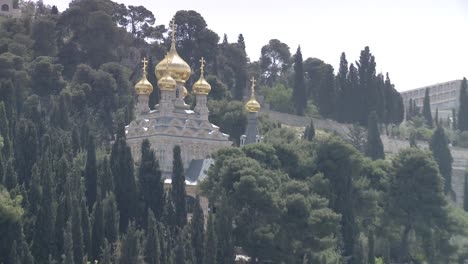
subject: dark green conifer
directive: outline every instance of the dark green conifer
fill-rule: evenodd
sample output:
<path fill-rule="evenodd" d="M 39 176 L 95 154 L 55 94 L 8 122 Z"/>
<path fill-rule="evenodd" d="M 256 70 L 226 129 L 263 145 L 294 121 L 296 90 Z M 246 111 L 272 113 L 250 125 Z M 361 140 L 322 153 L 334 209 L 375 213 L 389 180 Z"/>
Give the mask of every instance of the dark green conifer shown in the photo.
<path fill-rule="evenodd" d="M 9 258 L 9 262 L 7 263 L 16 264 L 21 264 L 21 262 L 17 252 L 17 243 L 15 239 L 12 244 L 10 253 Z"/>
<path fill-rule="evenodd" d="M 153 88 L 153 90 L 149 97 L 149 108 L 153 110 L 155 107 L 159 102 L 159 92 L 160 94 L 159 88 L 157 85 L 157 80 L 155 74 L 153 74 L 155 69 L 155 65 L 152 56 L 149 56 L 148 61 L 148 72 L 151 74 L 148 74 L 148 81 L 152 84 Z"/>
<path fill-rule="evenodd" d="M 83 198 L 80 204 L 81 208 L 80 212 L 81 212 L 82 233 L 83 235 L 83 252 L 88 259 L 91 255 L 91 228 L 88 210 L 87 208 L 85 199 Z"/>
<path fill-rule="evenodd" d="M 186 197 L 185 184 L 185 180 L 184 169 L 181 156 L 181 150 L 180 146 L 175 146 L 173 150 L 173 161 L 172 184 L 172 199 L 174 204 L 175 214 L 175 223 L 178 227 L 182 228 L 186 225 L 187 221 L 186 203 L 185 201 Z"/>
<path fill-rule="evenodd" d="M 104 197 L 109 193 L 114 192 L 114 186 L 113 177 L 108 157 L 107 155 L 103 160 L 99 167 L 98 176 L 98 185 L 101 192 L 102 197 Z"/>
<path fill-rule="evenodd" d="M 117 207 L 114 194 L 110 192 L 103 201 L 104 221 L 105 225 L 104 226 L 104 235 L 110 244 L 117 242 L 119 231 L 119 220 L 120 216 Z"/>
<path fill-rule="evenodd" d="M 71 229 L 73 245 L 73 259 L 75 263 L 82 263 L 84 255 L 82 227 L 81 218 L 80 205 L 76 198 L 73 198 L 72 205 L 71 225 Z"/>
<path fill-rule="evenodd" d="M 383 144 L 381 140 L 378 125 L 377 115 L 375 111 L 372 111 L 369 116 L 368 125 L 367 145 L 366 148 L 366 156 L 367 156 L 374 160 L 380 159 L 384 159 L 385 157 Z"/>
<path fill-rule="evenodd" d="M 463 207 L 466 212 L 468 212 L 468 172 L 465 172 L 464 183 L 464 200 Z"/>
<path fill-rule="evenodd" d="M 372 230 L 370 230 L 368 234 L 368 264 L 375 264 L 375 250 L 374 231 Z"/>
<path fill-rule="evenodd" d="M 213 214 L 210 213 L 208 217 L 207 228 L 206 232 L 205 245 L 205 249 L 204 256 L 205 264 L 216 264 L 217 262 L 217 241 L 214 222 L 214 218 Z"/>
<path fill-rule="evenodd" d="M 430 128 L 434 127 L 433 126 L 433 120 L 431 111 L 430 102 L 429 90 L 430 89 L 426 88 L 423 103 L 423 116 L 425 120 L 426 125 Z"/>
<path fill-rule="evenodd" d="M 160 264 L 161 254 L 161 250 L 159 240 L 159 236 L 156 219 L 150 208 L 149 210 L 147 224 L 148 225 L 147 230 L 145 243 L 144 252 L 145 260 L 147 264 Z"/>
<path fill-rule="evenodd" d="M 1 149 L 1 155 L 2 153 L 5 160 L 9 159 L 9 158 L 12 153 L 12 147 L 10 139 L 10 130 L 9 123 L 6 112 L 4 102 L 0 100 L 0 136 L 3 137 L 3 146 Z"/>
<path fill-rule="evenodd" d="M 192 232 L 191 237 L 191 241 L 194 254 L 194 260 L 195 260 L 193 264 L 204 264 L 203 260 L 204 246 L 204 218 L 203 211 L 200 205 L 200 199 L 198 195 L 194 207 L 193 216 L 191 222 L 191 230 Z"/>
<path fill-rule="evenodd" d="M 303 64 L 303 60 L 300 46 L 299 46 L 295 55 L 294 60 L 294 77 L 295 79 L 293 91 L 293 101 L 296 111 L 296 115 L 304 115 L 305 108 L 307 107 L 307 100 L 305 84 Z"/>
<path fill-rule="evenodd" d="M 91 134 L 88 141 L 87 149 L 86 164 L 84 174 L 86 190 L 86 199 L 88 207 L 87 208 L 90 213 L 96 200 L 97 184 L 97 169 L 96 154 L 96 150 L 94 138 Z"/>
<path fill-rule="evenodd" d="M 467 131 L 468 129 L 468 94 L 467 90 L 468 88 L 467 79 L 465 78 L 464 77 L 461 83 L 459 102 L 458 116 L 457 120 L 458 122 L 458 129 L 461 131 Z"/>
<path fill-rule="evenodd" d="M 120 215 L 119 231 L 124 232 L 128 226 L 130 221 L 136 217 L 137 207 L 137 195 L 136 184 L 134 174 L 134 164 L 130 148 L 127 144 L 124 137 L 119 137 L 112 146 L 112 150 L 110 160 L 112 172 L 114 178 L 115 190 L 115 196 Z"/>
<path fill-rule="evenodd" d="M 178 237 L 176 242 L 176 246 L 174 250 L 174 264 L 186 264 L 186 255 L 184 242 L 185 242 L 183 238 L 183 233 L 181 232 Z"/>
<path fill-rule="evenodd" d="M 17 175 L 15 170 L 14 169 L 13 161 L 11 158 L 6 165 L 4 180 L 5 187 L 9 190 L 10 190 L 16 187 L 18 182 L 17 181 Z"/>
<path fill-rule="evenodd" d="M 436 108 L 436 110 L 434 120 L 436 126 L 440 125 L 439 124 L 439 117 L 438 108 Z"/>
<path fill-rule="evenodd" d="M 305 139 L 309 141 L 312 141 L 315 136 L 315 128 L 313 123 L 313 119 L 311 117 L 310 125 L 306 127 L 304 135 Z"/>
<path fill-rule="evenodd" d="M 102 256 L 100 264 L 112 264 L 112 247 L 108 241 L 106 240 L 108 239 L 104 239 L 104 243 Z"/>
<path fill-rule="evenodd" d="M 458 125 L 456 111 L 455 109 L 452 109 L 452 129 L 454 130 L 458 129 Z"/>
<path fill-rule="evenodd" d="M 448 139 L 445 134 L 444 129 L 439 125 L 434 132 L 432 136 L 429 144 L 435 160 L 438 162 L 439 170 L 445 181 L 444 190 L 447 195 L 452 190 L 451 186 L 452 166 L 453 159 L 448 145 Z"/>
<path fill-rule="evenodd" d="M 73 248 L 72 231 L 72 224 L 70 220 L 65 224 L 66 228 L 61 232 L 64 232 L 63 238 L 64 236 L 63 245 L 64 251 L 62 257 L 62 264 L 74 264 L 74 252 Z M 82 262 L 77 262 L 80 263 Z"/>
<path fill-rule="evenodd" d="M 139 171 L 139 188 L 141 195 L 141 199 L 143 203 L 144 209 L 144 214 L 140 217 L 144 217 L 147 219 L 148 210 L 151 209 L 154 213 L 157 219 L 161 219 L 164 207 L 164 188 L 158 161 L 157 160 L 154 152 L 151 148 L 149 140 L 145 139 L 142 144 L 141 151 L 141 161 Z"/>
<path fill-rule="evenodd" d="M 105 227 L 104 219 L 103 204 L 102 206 L 100 190 L 99 192 L 98 190 L 96 202 L 93 208 L 92 219 L 91 254 L 89 258 L 92 262 L 95 260 L 99 260 L 102 252 L 101 251 L 104 245 L 104 225 Z M 111 223 L 106 223 L 109 224 Z"/>
<path fill-rule="evenodd" d="M 126 264 L 133 263 L 137 264 L 141 263 L 140 255 L 139 250 L 140 249 L 139 244 L 139 232 L 137 231 L 133 222 L 130 222 L 126 234 L 123 236 L 121 244 L 120 254 L 117 264 Z"/>
<path fill-rule="evenodd" d="M 17 124 L 15 129 L 16 133 L 15 140 L 15 160 L 14 158 L 16 171 L 18 174 L 18 183 L 21 184 L 25 183 L 27 187 L 31 178 L 31 171 L 37 159 L 39 147 L 38 138 L 35 125 L 30 121 L 25 119 L 21 119 Z"/>
<path fill-rule="evenodd" d="M 215 234 L 217 244 L 216 261 L 217 264 L 234 264 L 235 259 L 234 244 L 233 237 L 232 214 L 227 197 L 223 195 L 220 199 L 220 204 L 217 209 L 217 212 L 215 222 L 215 228 L 216 236 Z"/>

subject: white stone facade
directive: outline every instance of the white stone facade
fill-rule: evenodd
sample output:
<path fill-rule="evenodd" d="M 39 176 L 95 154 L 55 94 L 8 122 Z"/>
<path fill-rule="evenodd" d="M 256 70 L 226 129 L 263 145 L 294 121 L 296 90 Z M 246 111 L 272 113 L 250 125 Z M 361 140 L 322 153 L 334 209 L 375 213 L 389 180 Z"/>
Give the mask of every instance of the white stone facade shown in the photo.
<path fill-rule="evenodd" d="M 156 110 L 145 112 L 138 111 L 145 108 L 141 105 L 147 103 L 147 100 L 141 100 L 137 106 L 137 117 L 126 128 L 126 134 L 127 142 L 131 148 L 136 163 L 141 157 L 141 144 L 144 139 L 149 140 L 159 162 L 163 175 L 169 176 L 172 172 L 173 152 L 173 148 L 178 144 L 181 148 L 181 154 L 184 168 L 187 169 L 192 160 L 199 160 L 208 158 L 215 152 L 221 148 L 231 146 L 232 142 L 228 138 L 230 136 L 219 131 L 219 127 L 210 123 L 208 120 L 207 108 L 199 104 L 206 104 L 206 100 L 201 100 L 195 110 L 202 109 L 201 113 L 182 107 L 176 107 L 177 96 L 174 91 L 164 91 L 161 95 L 161 101 Z"/>
<path fill-rule="evenodd" d="M 21 16 L 21 11 L 18 7 L 13 4 L 14 1 L 12 0 L 0 0 L 0 15 L 5 16 L 7 16 L 17 18 Z"/>

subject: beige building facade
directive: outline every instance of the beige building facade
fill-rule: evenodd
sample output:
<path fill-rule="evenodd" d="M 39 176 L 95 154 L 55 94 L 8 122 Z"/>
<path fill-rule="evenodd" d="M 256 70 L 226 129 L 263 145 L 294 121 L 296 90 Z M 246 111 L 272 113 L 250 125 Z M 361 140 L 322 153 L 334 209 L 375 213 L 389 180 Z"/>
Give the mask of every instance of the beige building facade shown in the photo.
<path fill-rule="evenodd" d="M 400 93 L 403 99 L 405 107 L 405 113 L 408 107 L 410 99 L 414 101 L 418 107 L 422 108 L 426 89 L 429 89 L 429 92 L 431 109 L 433 113 L 438 109 L 439 113 L 439 117 L 443 118 L 447 118 L 451 116 L 452 109 L 458 109 L 459 105 L 459 97 L 461 84 L 462 80 L 455 80 L 451 81 L 440 83 L 419 88 L 406 91 Z"/>
<path fill-rule="evenodd" d="M 17 2 L 16 2 L 13 0 L 0 0 L 0 15 L 5 16 L 7 16 L 17 18 L 21 16 L 21 11 L 18 6 Z"/>

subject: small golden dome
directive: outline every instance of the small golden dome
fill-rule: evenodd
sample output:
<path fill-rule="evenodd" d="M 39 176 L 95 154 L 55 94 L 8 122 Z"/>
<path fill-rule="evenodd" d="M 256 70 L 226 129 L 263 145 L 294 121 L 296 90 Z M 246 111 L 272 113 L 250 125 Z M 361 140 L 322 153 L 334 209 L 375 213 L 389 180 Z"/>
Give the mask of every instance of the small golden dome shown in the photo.
<path fill-rule="evenodd" d="M 251 97 L 247 102 L 245 105 L 245 109 L 250 113 L 255 113 L 259 111 L 261 107 L 255 97 L 255 81 L 254 77 L 253 76 L 251 80 L 252 84 L 251 92 L 252 90 Z"/>
<path fill-rule="evenodd" d="M 164 71 L 164 75 L 158 81 L 158 86 L 160 90 L 171 91 L 171 90 L 175 90 L 176 88 L 177 83 L 176 82 L 171 76 L 169 73 L 169 70 L 167 70 L 168 64 L 168 58 L 166 61 L 166 70 Z"/>
<path fill-rule="evenodd" d="M 200 61 L 201 63 L 201 72 L 199 80 L 193 85 L 193 90 L 195 94 L 199 94 L 208 95 L 211 90 L 211 85 L 205 80 L 204 75 L 204 65 L 205 61 L 203 57 L 202 57 Z"/>
<path fill-rule="evenodd" d="M 178 82 L 186 82 L 190 77 L 191 73 L 191 69 L 189 65 L 180 57 L 176 49 L 175 44 L 175 22 L 173 19 L 172 24 L 172 38 L 171 47 L 165 59 L 158 63 L 155 69 L 155 73 L 158 80 L 163 77 L 166 70 L 165 60 L 169 61 L 168 69 L 172 78 Z"/>
<path fill-rule="evenodd" d="M 152 85 L 147 79 L 146 74 L 147 76 L 146 69 L 148 61 L 147 61 L 145 57 L 143 61 L 143 76 L 142 78 L 135 86 L 136 93 L 139 95 L 149 95 L 153 91 L 153 87 Z"/>
<path fill-rule="evenodd" d="M 184 85 L 183 88 L 183 94 L 182 98 L 184 98 L 188 95 L 188 91 Z"/>

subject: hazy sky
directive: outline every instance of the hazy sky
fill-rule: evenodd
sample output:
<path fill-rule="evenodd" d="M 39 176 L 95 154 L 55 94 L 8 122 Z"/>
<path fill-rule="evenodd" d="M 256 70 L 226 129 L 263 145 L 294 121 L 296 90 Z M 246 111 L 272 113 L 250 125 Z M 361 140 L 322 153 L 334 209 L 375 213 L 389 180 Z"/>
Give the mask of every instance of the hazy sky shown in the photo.
<path fill-rule="evenodd" d="M 244 35 L 248 56 L 253 60 L 257 60 L 260 56 L 261 47 L 271 39 L 276 38 L 289 45 L 292 54 L 296 52 L 297 46 L 301 45 L 303 57 L 316 57 L 334 66 L 336 73 L 341 52 L 345 52 L 349 63 L 358 60 L 360 51 L 366 46 L 370 46 L 371 52 L 376 56 L 377 72 L 388 73 L 397 89 L 401 91 L 456 79 L 460 79 L 464 76 L 468 77 L 468 0 L 307 0 L 289 0 L 285 1 L 271 0 L 207 0 L 203 1 L 185 0 L 157 1 L 153 0 L 116 0 L 127 5 L 143 5 L 154 13 L 157 24 L 168 24 L 177 10 L 195 10 L 203 16 L 209 27 L 222 37 L 225 32 L 230 42 L 236 41 L 239 33 Z M 43 0 L 45 4 L 57 5 L 61 12 L 68 7 L 68 0 Z"/>

